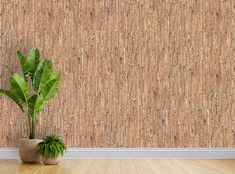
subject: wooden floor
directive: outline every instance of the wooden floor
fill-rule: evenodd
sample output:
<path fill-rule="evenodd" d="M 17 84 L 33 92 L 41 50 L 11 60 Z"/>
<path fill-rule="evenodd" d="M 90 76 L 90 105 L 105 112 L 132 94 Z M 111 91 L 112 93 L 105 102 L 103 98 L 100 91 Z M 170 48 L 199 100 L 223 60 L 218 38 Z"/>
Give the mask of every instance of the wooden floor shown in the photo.
<path fill-rule="evenodd" d="M 23 164 L 17 160 L 0 160 L 0 174 L 235 174 L 235 160 L 152 160 L 146 159 L 148 160 L 63 160 L 59 165 L 55 166 L 46 166 L 42 164 Z"/>

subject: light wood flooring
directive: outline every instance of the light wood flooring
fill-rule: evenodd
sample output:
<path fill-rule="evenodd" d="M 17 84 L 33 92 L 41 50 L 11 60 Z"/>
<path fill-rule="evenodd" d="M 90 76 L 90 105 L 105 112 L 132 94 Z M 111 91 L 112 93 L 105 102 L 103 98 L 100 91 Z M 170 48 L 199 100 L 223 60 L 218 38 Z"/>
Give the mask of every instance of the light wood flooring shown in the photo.
<path fill-rule="evenodd" d="M 162 159 L 150 160 L 152 159 L 141 160 L 135 160 L 64 160 L 58 165 L 50 166 L 46 166 L 42 164 L 23 164 L 18 160 L 0 160 L 0 174 L 235 174 L 235 160 L 190 160 Z"/>

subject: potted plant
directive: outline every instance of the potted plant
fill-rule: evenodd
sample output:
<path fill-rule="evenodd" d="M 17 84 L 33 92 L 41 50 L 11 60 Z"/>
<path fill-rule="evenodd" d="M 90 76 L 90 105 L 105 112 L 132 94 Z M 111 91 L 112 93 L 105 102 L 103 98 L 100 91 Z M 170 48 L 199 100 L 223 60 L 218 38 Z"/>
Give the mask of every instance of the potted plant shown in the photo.
<path fill-rule="evenodd" d="M 58 164 L 60 160 L 59 159 L 60 156 L 63 156 L 66 149 L 66 146 L 62 139 L 55 135 L 49 135 L 45 137 L 42 142 L 41 142 L 37 145 L 37 149 L 38 153 L 42 156 L 42 160 L 44 164 L 49 165 L 51 165 Z"/>
<path fill-rule="evenodd" d="M 36 148 L 37 144 L 43 140 L 35 139 L 36 124 L 38 116 L 40 112 L 48 101 L 52 99 L 56 94 L 59 88 L 60 74 L 52 70 L 52 62 L 48 60 L 40 60 L 40 54 L 38 49 L 32 49 L 27 57 L 27 58 L 19 51 L 17 51 L 17 57 L 20 63 L 23 74 L 23 77 L 15 72 L 11 71 L 10 83 L 11 87 L 10 89 L 6 89 L 0 88 L 0 93 L 3 93 L 15 102 L 28 119 L 29 139 L 19 139 L 19 153 L 20 157 L 23 162 L 41 162 L 40 155 L 37 153 Z"/>

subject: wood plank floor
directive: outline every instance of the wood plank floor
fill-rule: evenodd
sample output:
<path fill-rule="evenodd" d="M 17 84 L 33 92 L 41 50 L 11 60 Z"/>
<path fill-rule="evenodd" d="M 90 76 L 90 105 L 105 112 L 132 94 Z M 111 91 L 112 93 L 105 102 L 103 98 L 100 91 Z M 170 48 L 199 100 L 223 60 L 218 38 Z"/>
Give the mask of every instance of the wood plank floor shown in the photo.
<path fill-rule="evenodd" d="M 23 164 L 17 160 L 0 160 L 0 174 L 235 174 L 235 160 L 174 160 L 176 159 L 169 160 L 161 159 L 152 160 L 148 159 L 144 160 L 140 160 L 135 160 L 63 160 L 59 165 L 51 166 L 46 166 L 42 164 Z"/>

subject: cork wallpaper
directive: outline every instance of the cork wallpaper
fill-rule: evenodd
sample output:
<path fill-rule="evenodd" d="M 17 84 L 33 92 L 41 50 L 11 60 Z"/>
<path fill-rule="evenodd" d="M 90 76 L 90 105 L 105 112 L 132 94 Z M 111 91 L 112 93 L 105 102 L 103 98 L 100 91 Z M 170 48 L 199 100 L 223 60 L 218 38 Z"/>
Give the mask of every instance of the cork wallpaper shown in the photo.
<path fill-rule="evenodd" d="M 44 58 L 49 58 L 54 64 L 54 69 L 61 72 L 62 76 L 61 86 L 58 95 L 51 101 L 40 115 L 38 122 L 37 137 L 39 138 L 50 133 L 58 134 L 65 140 L 69 147 L 129 147 L 176 148 L 180 147 L 193 148 L 211 148 L 216 147 L 235 148 L 235 0 L 229 0 L 67 0 L 1 0 L 0 5 L 0 86 L 9 87 L 8 79 L 10 75 L 4 65 L 8 65 L 20 73 L 20 67 L 15 55 L 17 50 L 22 50 L 26 55 L 31 48 L 38 48 Z M 0 94 L 0 147 L 17 147 L 19 137 L 27 137 L 27 120 L 15 104 L 7 98 Z"/>

